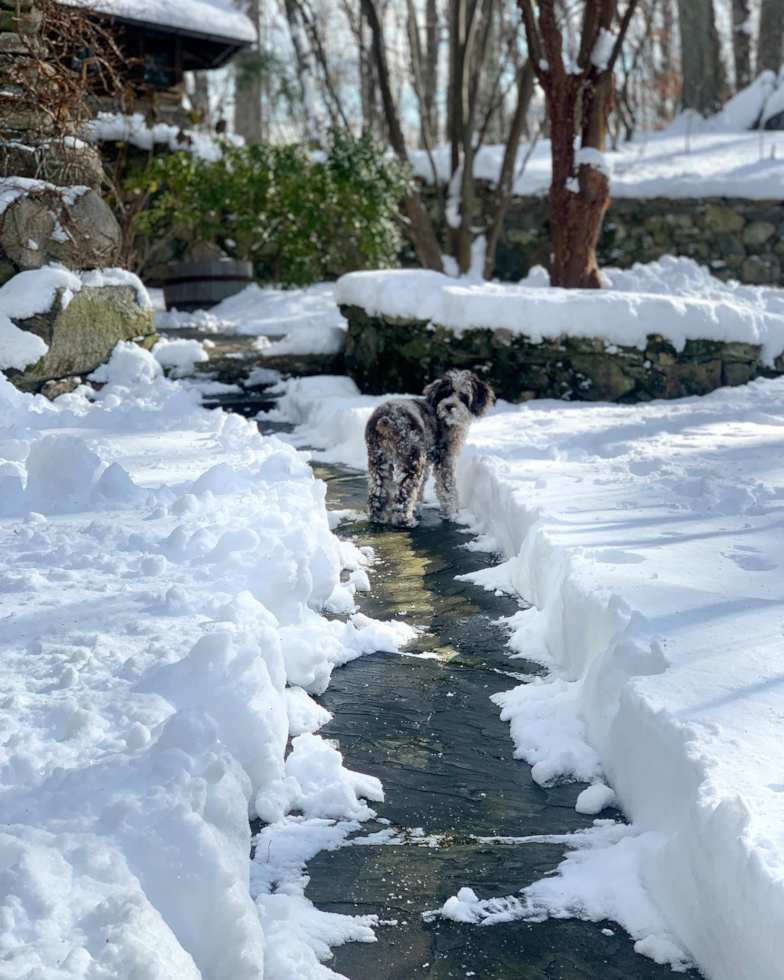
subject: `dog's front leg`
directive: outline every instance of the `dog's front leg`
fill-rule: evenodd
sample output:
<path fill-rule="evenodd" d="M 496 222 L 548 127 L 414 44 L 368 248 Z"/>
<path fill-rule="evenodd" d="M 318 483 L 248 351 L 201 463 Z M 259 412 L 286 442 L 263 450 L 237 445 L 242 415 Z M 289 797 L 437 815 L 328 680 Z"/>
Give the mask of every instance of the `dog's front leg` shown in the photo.
<path fill-rule="evenodd" d="M 459 509 L 459 503 L 454 461 L 446 459 L 436 469 L 436 493 L 442 514 L 446 517 L 452 519 L 456 516 Z"/>

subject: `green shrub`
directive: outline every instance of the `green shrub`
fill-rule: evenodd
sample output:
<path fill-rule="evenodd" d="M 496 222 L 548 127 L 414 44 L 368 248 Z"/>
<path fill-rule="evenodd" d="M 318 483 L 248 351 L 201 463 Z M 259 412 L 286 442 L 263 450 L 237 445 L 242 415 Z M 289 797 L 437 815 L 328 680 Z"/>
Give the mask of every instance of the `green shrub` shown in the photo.
<path fill-rule="evenodd" d="M 150 194 L 150 205 L 134 219 L 134 232 L 158 243 L 178 239 L 193 244 L 202 241 L 219 245 L 234 257 L 252 260 L 259 276 L 289 286 L 304 285 L 354 269 L 395 266 L 402 241 L 395 216 L 400 199 L 410 188 L 411 172 L 369 137 L 356 137 L 345 131 L 331 132 L 324 149 L 314 155 L 302 146 L 250 145 L 238 147 L 226 142 L 218 161 L 207 161 L 182 153 L 154 157 L 129 187 Z"/>

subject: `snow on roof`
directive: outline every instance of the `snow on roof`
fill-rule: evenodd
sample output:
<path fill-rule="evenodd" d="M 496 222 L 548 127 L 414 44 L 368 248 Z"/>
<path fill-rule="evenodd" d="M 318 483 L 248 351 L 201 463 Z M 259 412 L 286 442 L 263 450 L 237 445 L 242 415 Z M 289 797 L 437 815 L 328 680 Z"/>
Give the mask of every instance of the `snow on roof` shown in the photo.
<path fill-rule="evenodd" d="M 83 7 L 96 12 L 134 21 L 149 23 L 205 36 L 225 38 L 232 41 L 255 43 L 258 37 L 251 19 L 224 0 L 59 0 L 67 5 Z"/>

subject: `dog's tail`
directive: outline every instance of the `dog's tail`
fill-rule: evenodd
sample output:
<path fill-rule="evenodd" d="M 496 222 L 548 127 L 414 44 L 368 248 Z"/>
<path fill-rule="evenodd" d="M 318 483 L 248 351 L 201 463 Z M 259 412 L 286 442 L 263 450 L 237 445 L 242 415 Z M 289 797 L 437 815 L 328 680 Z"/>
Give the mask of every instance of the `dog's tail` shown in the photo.
<path fill-rule="evenodd" d="M 385 406 L 380 406 L 367 422 L 366 435 L 368 439 L 389 444 L 398 443 L 405 435 L 411 431 L 413 422 L 411 417 L 389 409 Z"/>
<path fill-rule="evenodd" d="M 389 419 L 382 416 L 375 421 L 374 426 L 376 433 L 383 438 L 388 438 L 396 434 L 397 429 L 390 421 Z"/>

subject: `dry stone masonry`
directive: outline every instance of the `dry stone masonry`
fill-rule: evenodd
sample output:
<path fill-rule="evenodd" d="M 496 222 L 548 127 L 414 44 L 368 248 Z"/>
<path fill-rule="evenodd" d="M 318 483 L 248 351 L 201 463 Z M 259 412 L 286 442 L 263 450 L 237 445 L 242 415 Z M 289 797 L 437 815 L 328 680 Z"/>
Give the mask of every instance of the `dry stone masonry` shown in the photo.
<path fill-rule="evenodd" d="M 528 338 L 505 329 L 477 329 L 464 331 L 458 336 L 448 328 L 422 320 L 370 314 L 358 306 L 342 306 L 348 325 L 345 359 L 346 370 L 364 393 L 378 394 L 391 391 L 419 393 L 425 384 L 451 367 L 472 369 L 491 384 L 499 396 L 514 403 L 537 398 L 591 401 L 633 402 L 706 394 L 722 386 L 743 384 L 758 376 L 773 376 L 784 372 L 784 355 L 777 358 L 773 369 L 762 367 L 760 345 L 702 340 L 689 340 L 680 352 L 661 336 L 651 335 L 645 349 L 610 344 L 601 339 L 560 337 L 533 344 Z"/>
<path fill-rule="evenodd" d="M 714 275 L 723 280 L 733 279 L 752 285 L 784 285 L 784 202 L 778 199 L 756 200 L 737 198 L 623 198 L 611 200 L 597 248 L 600 266 L 630 267 L 636 262 L 651 262 L 666 254 L 688 257 L 709 268 Z M 499 241 L 495 276 L 503 281 L 518 281 L 535 265 L 548 266 L 551 249 L 549 208 L 546 196 L 513 197 Z M 484 224 L 484 210 L 490 186 L 479 182 L 475 218 L 477 226 Z M 437 223 L 439 210 L 434 190 L 426 185 L 422 187 L 423 198 Z M 404 264 L 412 265 L 412 254 L 402 255 Z"/>
<path fill-rule="evenodd" d="M 757 285 L 784 285 L 784 204 L 776 199 L 768 201 L 720 198 L 688 199 L 641 199 L 621 198 L 612 201 L 606 216 L 597 251 L 600 265 L 627 268 L 637 262 L 651 262 L 666 254 L 689 257 L 708 267 L 716 277 Z M 550 246 L 549 216 L 546 198 L 514 198 L 499 243 L 496 275 L 503 280 L 513 281 L 524 277 L 533 265 L 548 265 Z"/>
<path fill-rule="evenodd" d="M 34 0 L 0 0 L 0 287 L 17 275 L 57 262 L 72 270 L 102 269 L 115 263 L 120 241 L 120 227 L 100 192 L 104 178 L 101 158 L 94 147 L 80 138 L 67 105 L 63 106 L 60 124 L 53 124 L 53 113 L 43 108 L 58 88 L 57 71 L 46 61 L 46 48 L 42 36 L 42 14 Z M 117 341 L 151 337 L 154 333 L 152 310 L 140 306 L 135 288 L 127 285 L 85 286 L 73 299 L 59 289 L 49 310 L 28 319 L 11 318 L 18 327 L 38 334 L 49 346 L 49 351 L 38 363 L 11 375 L 20 388 L 42 390 L 47 383 L 86 374 L 107 359 Z"/>

